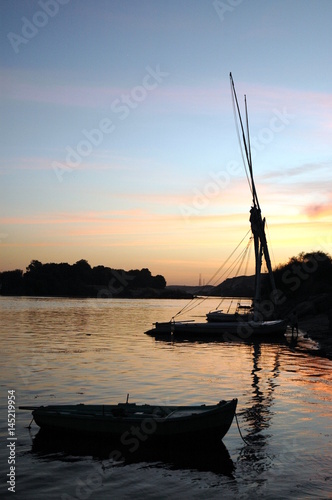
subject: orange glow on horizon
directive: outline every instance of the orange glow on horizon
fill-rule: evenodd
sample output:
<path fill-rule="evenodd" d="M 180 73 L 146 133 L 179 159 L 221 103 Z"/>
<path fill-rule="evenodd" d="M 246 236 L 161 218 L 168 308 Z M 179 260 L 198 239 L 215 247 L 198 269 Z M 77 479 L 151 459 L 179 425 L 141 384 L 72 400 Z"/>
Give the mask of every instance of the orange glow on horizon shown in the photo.
<path fill-rule="evenodd" d="M 182 218 L 153 217 L 148 220 L 134 217 L 134 220 L 112 221 L 102 223 L 69 221 L 64 225 L 58 222 L 48 223 L 42 240 L 36 223 L 29 227 L 19 222 L 20 232 L 15 238 L 7 236 L 3 237 L 1 243 L 1 270 L 23 269 L 34 259 L 45 262 L 68 262 L 73 263 L 82 258 L 87 259 L 91 266 L 100 265 L 125 269 L 148 267 L 153 274 L 163 274 L 169 284 L 198 284 L 198 278 L 201 273 L 206 283 L 246 234 L 248 226 L 241 215 L 231 216 L 202 216 L 184 224 Z M 278 217 L 272 217 L 267 232 L 268 241 L 273 266 L 287 262 L 292 257 L 303 251 L 307 252 L 320 250 L 331 254 L 332 247 L 331 230 L 332 225 L 329 219 L 313 220 L 303 215 L 288 219 L 287 224 Z M 249 265 L 248 273 L 253 274 L 253 266 Z M 249 236 L 243 241 L 243 248 L 248 241 Z"/>

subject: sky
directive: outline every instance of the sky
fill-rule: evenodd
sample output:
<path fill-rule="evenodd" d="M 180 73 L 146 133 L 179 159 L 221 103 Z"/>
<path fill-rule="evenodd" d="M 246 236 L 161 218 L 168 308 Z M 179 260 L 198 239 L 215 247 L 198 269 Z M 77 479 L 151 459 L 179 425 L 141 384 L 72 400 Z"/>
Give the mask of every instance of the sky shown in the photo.
<path fill-rule="evenodd" d="M 249 212 L 252 201 L 236 133 L 229 79 L 232 73 L 241 107 L 245 93 L 248 105 L 255 183 L 262 212 L 267 220 L 267 232 L 273 267 L 302 252 L 323 251 L 332 254 L 332 97 L 331 30 L 332 4 L 330 0 L 79 0 L 12 0 L 0 3 L 1 31 L 1 61 L 0 258 L 0 271 L 26 268 L 32 260 L 73 263 L 84 258 L 93 266 L 100 265 L 127 270 L 148 267 L 153 274 L 162 274 L 169 284 L 198 284 L 199 275 L 206 283 L 249 231 Z"/>

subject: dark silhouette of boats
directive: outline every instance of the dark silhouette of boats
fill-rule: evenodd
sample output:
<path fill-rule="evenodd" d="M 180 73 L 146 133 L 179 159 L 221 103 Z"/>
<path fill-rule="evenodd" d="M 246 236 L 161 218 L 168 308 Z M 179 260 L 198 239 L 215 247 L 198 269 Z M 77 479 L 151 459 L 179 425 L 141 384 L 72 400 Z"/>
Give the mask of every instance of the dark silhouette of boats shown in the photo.
<path fill-rule="evenodd" d="M 42 430 L 52 433 L 65 433 L 87 435 L 94 435 L 104 438 L 116 439 L 134 450 L 142 442 L 169 441 L 180 442 L 191 441 L 209 443 L 220 441 L 229 430 L 235 414 L 237 403 L 237 398 L 229 401 L 221 401 L 215 405 L 185 406 L 168 406 L 138 405 L 134 403 L 120 403 L 116 405 L 55 405 L 35 407 L 31 406 L 23 406 L 19 409 L 32 410 L 33 419 Z"/>

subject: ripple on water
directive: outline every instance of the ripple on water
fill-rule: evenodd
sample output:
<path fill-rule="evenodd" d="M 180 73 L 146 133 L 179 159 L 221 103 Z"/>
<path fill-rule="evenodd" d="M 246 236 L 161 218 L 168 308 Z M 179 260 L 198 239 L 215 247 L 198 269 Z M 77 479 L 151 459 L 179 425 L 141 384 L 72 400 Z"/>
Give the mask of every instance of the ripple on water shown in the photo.
<path fill-rule="evenodd" d="M 327 498 L 332 495 L 331 475 L 332 465 L 331 453 L 332 429 L 331 417 L 332 383 L 332 364 L 329 360 L 310 356 L 306 349 L 275 344 L 158 341 L 142 333 L 155 321 L 169 320 L 182 306 L 178 301 L 110 300 L 22 299 L 0 298 L 3 349 L 2 386 L 16 389 L 19 404 L 80 403 L 97 403 L 125 401 L 128 392 L 132 402 L 193 404 L 214 403 L 222 399 L 238 398 L 238 418 L 242 433 L 252 445 L 245 447 L 234 423 L 223 441 L 235 470 L 215 468 L 220 456 L 204 455 L 201 450 L 178 457 L 166 457 L 159 449 L 154 456 L 142 455 L 117 464 L 87 453 L 81 455 L 64 446 L 60 449 L 35 450 L 31 443 L 38 430 L 34 424 L 30 436 L 25 426 L 30 422 L 30 414 L 17 413 L 17 430 L 19 439 L 18 460 L 20 471 L 19 486 L 27 499 L 58 498 L 65 493 L 73 497 L 100 498 L 167 498 L 261 498 Z M 100 487 L 85 490 L 87 476 L 96 472 L 95 482 L 102 478 Z M 0 450 L 1 472 L 5 478 L 7 470 L 6 452 Z M 6 436 L 6 408 L 2 405 L 0 432 Z M 110 470 L 109 478 L 101 475 L 103 467 Z"/>

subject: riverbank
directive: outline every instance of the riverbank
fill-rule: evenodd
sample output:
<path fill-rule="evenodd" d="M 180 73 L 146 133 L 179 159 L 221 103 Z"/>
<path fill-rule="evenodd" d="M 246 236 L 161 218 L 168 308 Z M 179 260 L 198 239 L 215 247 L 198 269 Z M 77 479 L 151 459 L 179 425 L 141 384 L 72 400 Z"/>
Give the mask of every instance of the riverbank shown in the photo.
<path fill-rule="evenodd" d="M 319 346 L 317 353 L 319 355 L 332 359 L 332 331 L 330 322 L 327 314 L 323 313 L 309 316 L 299 319 L 299 327 L 301 331 L 305 332 L 305 335 L 309 337 L 314 341 L 318 342 Z"/>

